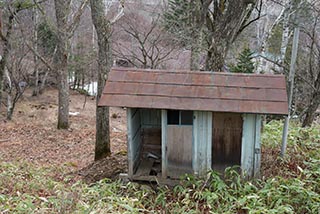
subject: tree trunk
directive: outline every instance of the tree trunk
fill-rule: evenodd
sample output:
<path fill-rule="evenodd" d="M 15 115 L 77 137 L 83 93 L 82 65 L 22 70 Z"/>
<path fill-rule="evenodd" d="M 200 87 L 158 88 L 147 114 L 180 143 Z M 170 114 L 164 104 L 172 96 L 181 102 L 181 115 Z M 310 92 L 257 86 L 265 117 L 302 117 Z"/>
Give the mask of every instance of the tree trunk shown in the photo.
<path fill-rule="evenodd" d="M 14 15 L 12 14 L 10 14 L 8 19 L 6 36 L 5 37 L 3 40 L 3 54 L 0 60 L 0 106 L 1 108 L 3 89 L 4 91 L 4 75 L 6 67 L 10 49 L 10 42 L 12 31 L 13 26 L 14 22 Z M 0 27 L 1 25 L 3 23 L 0 23 Z M 2 15 L 1 12 L 0 15 Z M 0 30 L 2 30 L 1 27 Z M 2 21 L 1 19 L 0 22 Z"/>
<path fill-rule="evenodd" d="M 284 66 L 285 62 L 286 53 L 289 42 L 290 36 L 290 32 L 289 25 L 290 17 L 289 13 L 291 13 L 290 6 L 289 9 L 286 10 L 284 14 L 283 23 L 282 31 L 283 29 L 282 35 L 280 51 L 279 64 Z M 284 69 L 282 68 L 280 68 L 280 73 L 284 74 Z"/>
<path fill-rule="evenodd" d="M 38 60 L 38 56 L 36 55 L 34 55 L 34 68 L 35 80 L 35 84 L 32 96 L 38 96 L 39 94 L 39 77 Z M 37 42 L 38 44 L 38 38 L 37 27 L 38 19 L 37 8 L 35 8 L 33 9 L 34 27 L 34 41 L 33 46 L 34 44 L 34 49 L 37 53 L 38 51 L 38 47 Z"/>
<path fill-rule="evenodd" d="M 225 41 L 217 36 L 215 36 L 214 39 L 215 41 L 217 38 L 218 42 L 216 43 L 213 41 L 207 52 L 206 63 L 206 69 L 207 71 L 222 72 L 223 70 L 226 55 L 229 48 L 229 47 Z"/>
<path fill-rule="evenodd" d="M 316 79 L 314 84 L 315 88 L 311 99 L 310 98 L 310 103 L 306 111 L 306 115 L 303 121 L 302 126 L 302 127 L 311 126 L 311 125 L 315 118 L 315 114 L 317 110 L 320 105 L 320 73 L 319 73 Z"/>
<path fill-rule="evenodd" d="M 97 33 L 98 49 L 98 73 L 97 71 L 98 79 L 98 88 L 96 100 L 97 100 L 97 104 L 102 94 L 105 83 L 112 65 L 111 39 L 111 27 L 110 23 L 105 16 L 106 14 L 105 10 L 105 6 L 102 0 L 90 0 L 91 11 L 93 23 L 95 27 Z M 110 145 L 109 115 L 109 107 L 100 107 L 96 106 L 96 133 L 95 156 L 95 161 L 103 158 L 111 154 Z"/>
<path fill-rule="evenodd" d="M 13 106 L 11 93 L 8 93 L 7 96 L 7 117 L 6 115 L 7 120 L 12 120 L 13 110 Z"/>
<path fill-rule="evenodd" d="M 208 29 L 207 36 L 208 48 L 207 53 L 206 66 L 206 70 L 218 72 L 222 72 L 225 62 L 225 58 L 230 46 L 235 40 L 246 26 L 247 26 L 252 22 L 249 22 L 251 14 L 257 1 L 258 0 L 242 1 L 237 0 L 227 1 L 219 1 L 203 1 L 202 6 L 202 10 L 201 14 L 202 20 L 206 20 L 206 25 Z"/>
<path fill-rule="evenodd" d="M 46 83 L 47 77 L 49 73 L 50 69 L 46 69 L 48 70 L 46 71 L 44 77 L 42 79 L 41 84 L 39 90 L 39 94 L 42 94 Z"/>
<path fill-rule="evenodd" d="M 69 96 L 68 73 L 68 56 L 67 51 L 69 46 L 67 29 L 68 25 L 67 22 L 70 5 L 70 0 L 55 0 L 55 6 L 57 25 L 57 49 L 55 57 L 55 66 L 58 76 L 59 99 L 58 108 L 58 122 L 57 129 L 67 129 L 69 126 Z"/>
<path fill-rule="evenodd" d="M 200 60 L 201 49 L 202 39 L 202 35 L 201 30 L 199 34 L 198 32 L 194 37 L 195 41 L 191 44 L 191 52 L 190 65 L 190 69 L 192 70 L 199 71 L 200 69 L 200 64 L 199 60 Z"/>
<path fill-rule="evenodd" d="M 306 115 L 303 121 L 302 126 L 303 127 L 311 126 L 315 118 L 316 112 L 318 108 L 320 105 L 320 92 L 318 92 L 313 95 L 311 102 L 306 111 Z"/>
<path fill-rule="evenodd" d="M 7 91 L 7 117 L 6 115 L 7 120 L 11 120 L 12 119 L 13 109 L 12 92 L 12 83 L 10 75 L 7 69 L 5 68 L 4 72 L 7 80 L 7 86 L 8 84 Z"/>

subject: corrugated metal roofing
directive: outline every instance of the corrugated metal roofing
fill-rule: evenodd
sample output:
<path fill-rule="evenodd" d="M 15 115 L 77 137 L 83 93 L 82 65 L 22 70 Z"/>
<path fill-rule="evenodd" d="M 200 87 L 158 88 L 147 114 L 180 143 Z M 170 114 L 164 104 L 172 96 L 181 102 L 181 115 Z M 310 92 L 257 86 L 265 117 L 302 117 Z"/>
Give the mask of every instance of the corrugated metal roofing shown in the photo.
<path fill-rule="evenodd" d="M 99 102 L 99 106 L 111 106 L 141 108 L 171 109 L 184 110 L 197 110 L 223 112 L 254 113 L 267 114 L 277 114 L 284 115 L 288 114 L 288 109 L 285 77 L 282 75 L 268 75 L 248 74 L 222 73 L 191 71 L 159 70 L 152 70 L 128 68 L 113 68 L 110 73 L 102 96 Z"/>

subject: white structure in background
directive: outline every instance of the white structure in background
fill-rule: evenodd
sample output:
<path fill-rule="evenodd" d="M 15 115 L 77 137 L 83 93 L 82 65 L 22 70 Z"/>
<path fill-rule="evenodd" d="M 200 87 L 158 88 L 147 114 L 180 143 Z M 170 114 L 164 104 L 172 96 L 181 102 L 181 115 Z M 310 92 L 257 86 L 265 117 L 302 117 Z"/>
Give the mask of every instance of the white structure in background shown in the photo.
<path fill-rule="evenodd" d="M 87 91 L 90 96 L 96 96 L 97 94 L 98 83 L 96 82 L 92 82 L 88 84 L 87 83 L 84 87 L 84 90 Z"/>

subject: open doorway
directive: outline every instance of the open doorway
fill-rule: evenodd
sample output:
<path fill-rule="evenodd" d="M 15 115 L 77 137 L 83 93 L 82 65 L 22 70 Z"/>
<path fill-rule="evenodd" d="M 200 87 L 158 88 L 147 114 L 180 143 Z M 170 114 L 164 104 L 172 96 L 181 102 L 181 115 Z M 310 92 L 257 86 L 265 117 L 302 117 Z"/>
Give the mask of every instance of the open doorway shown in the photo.
<path fill-rule="evenodd" d="M 146 178 L 150 176 L 157 176 L 161 174 L 162 153 L 161 152 L 161 133 L 162 135 L 161 126 L 161 110 L 153 109 L 139 109 L 139 117 L 138 121 L 137 126 L 139 126 L 140 131 L 139 136 L 140 134 L 140 140 L 141 144 L 139 147 L 140 152 L 139 153 L 139 157 L 138 164 L 137 168 L 134 173 L 134 179 L 142 179 Z"/>
<path fill-rule="evenodd" d="M 218 171 L 223 172 L 227 167 L 236 165 L 240 166 L 241 162 L 241 152 L 242 132 L 243 120 L 241 114 L 233 113 L 213 113 L 213 119 L 212 142 L 212 169 Z"/>

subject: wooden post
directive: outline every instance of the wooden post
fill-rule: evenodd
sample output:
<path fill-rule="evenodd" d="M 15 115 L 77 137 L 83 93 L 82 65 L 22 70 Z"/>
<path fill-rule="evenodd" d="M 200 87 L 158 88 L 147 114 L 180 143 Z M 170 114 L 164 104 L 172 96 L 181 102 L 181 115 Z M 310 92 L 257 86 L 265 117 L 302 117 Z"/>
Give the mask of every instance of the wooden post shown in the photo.
<path fill-rule="evenodd" d="M 192 150 L 192 166 L 194 174 L 198 176 L 205 176 L 207 172 L 211 169 L 212 153 L 211 155 L 212 147 L 212 112 L 202 111 L 194 111 L 193 135 Z"/>
<path fill-rule="evenodd" d="M 243 131 L 242 135 L 241 152 L 241 173 L 244 178 L 248 179 L 254 176 L 255 159 L 255 155 L 256 137 L 256 130 L 257 126 L 256 121 L 256 115 L 254 114 L 243 114 Z"/>
<path fill-rule="evenodd" d="M 261 160 L 261 115 L 256 115 L 255 118 L 255 138 L 254 155 L 254 171 L 253 175 L 254 177 L 258 177 L 260 176 Z"/>
<path fill-rule="evenodd" d="M 132 128 L 132 110 L 131 108 L 127 108 L 127 148 L 128 166 L 128 176 L 131 180 L 132 179 L 133 173 L 133 162 L 132 145 L 132 135 L 133 137 Z"/>
<path fill-rule="evenodd" d="M 167 178 L 167 111 L 165 110 L 161 110 L 161 138 L 162 162 L 162 178 L 165 179 Z"/>
<path fill-rule="evenodd" d="M 288 82 L 289 80 L 289 88 L 288 107 L 288 115 L 285 119 L 285 121 L 283 131 L 282 142 L 281 153 L 281 157 L 284 157 L 287 145 L 287 141 L 289 125 L 291 108 L 293 96 L 294 82 L 295 71 L 295 67 L 297 55 L 299 39 L 299 31 L 300 33 L 299 27 L 295 27 L 294 32 L 293 44 L 292 51 L 291 61 L 290 68 L 290 72 Z"/>

